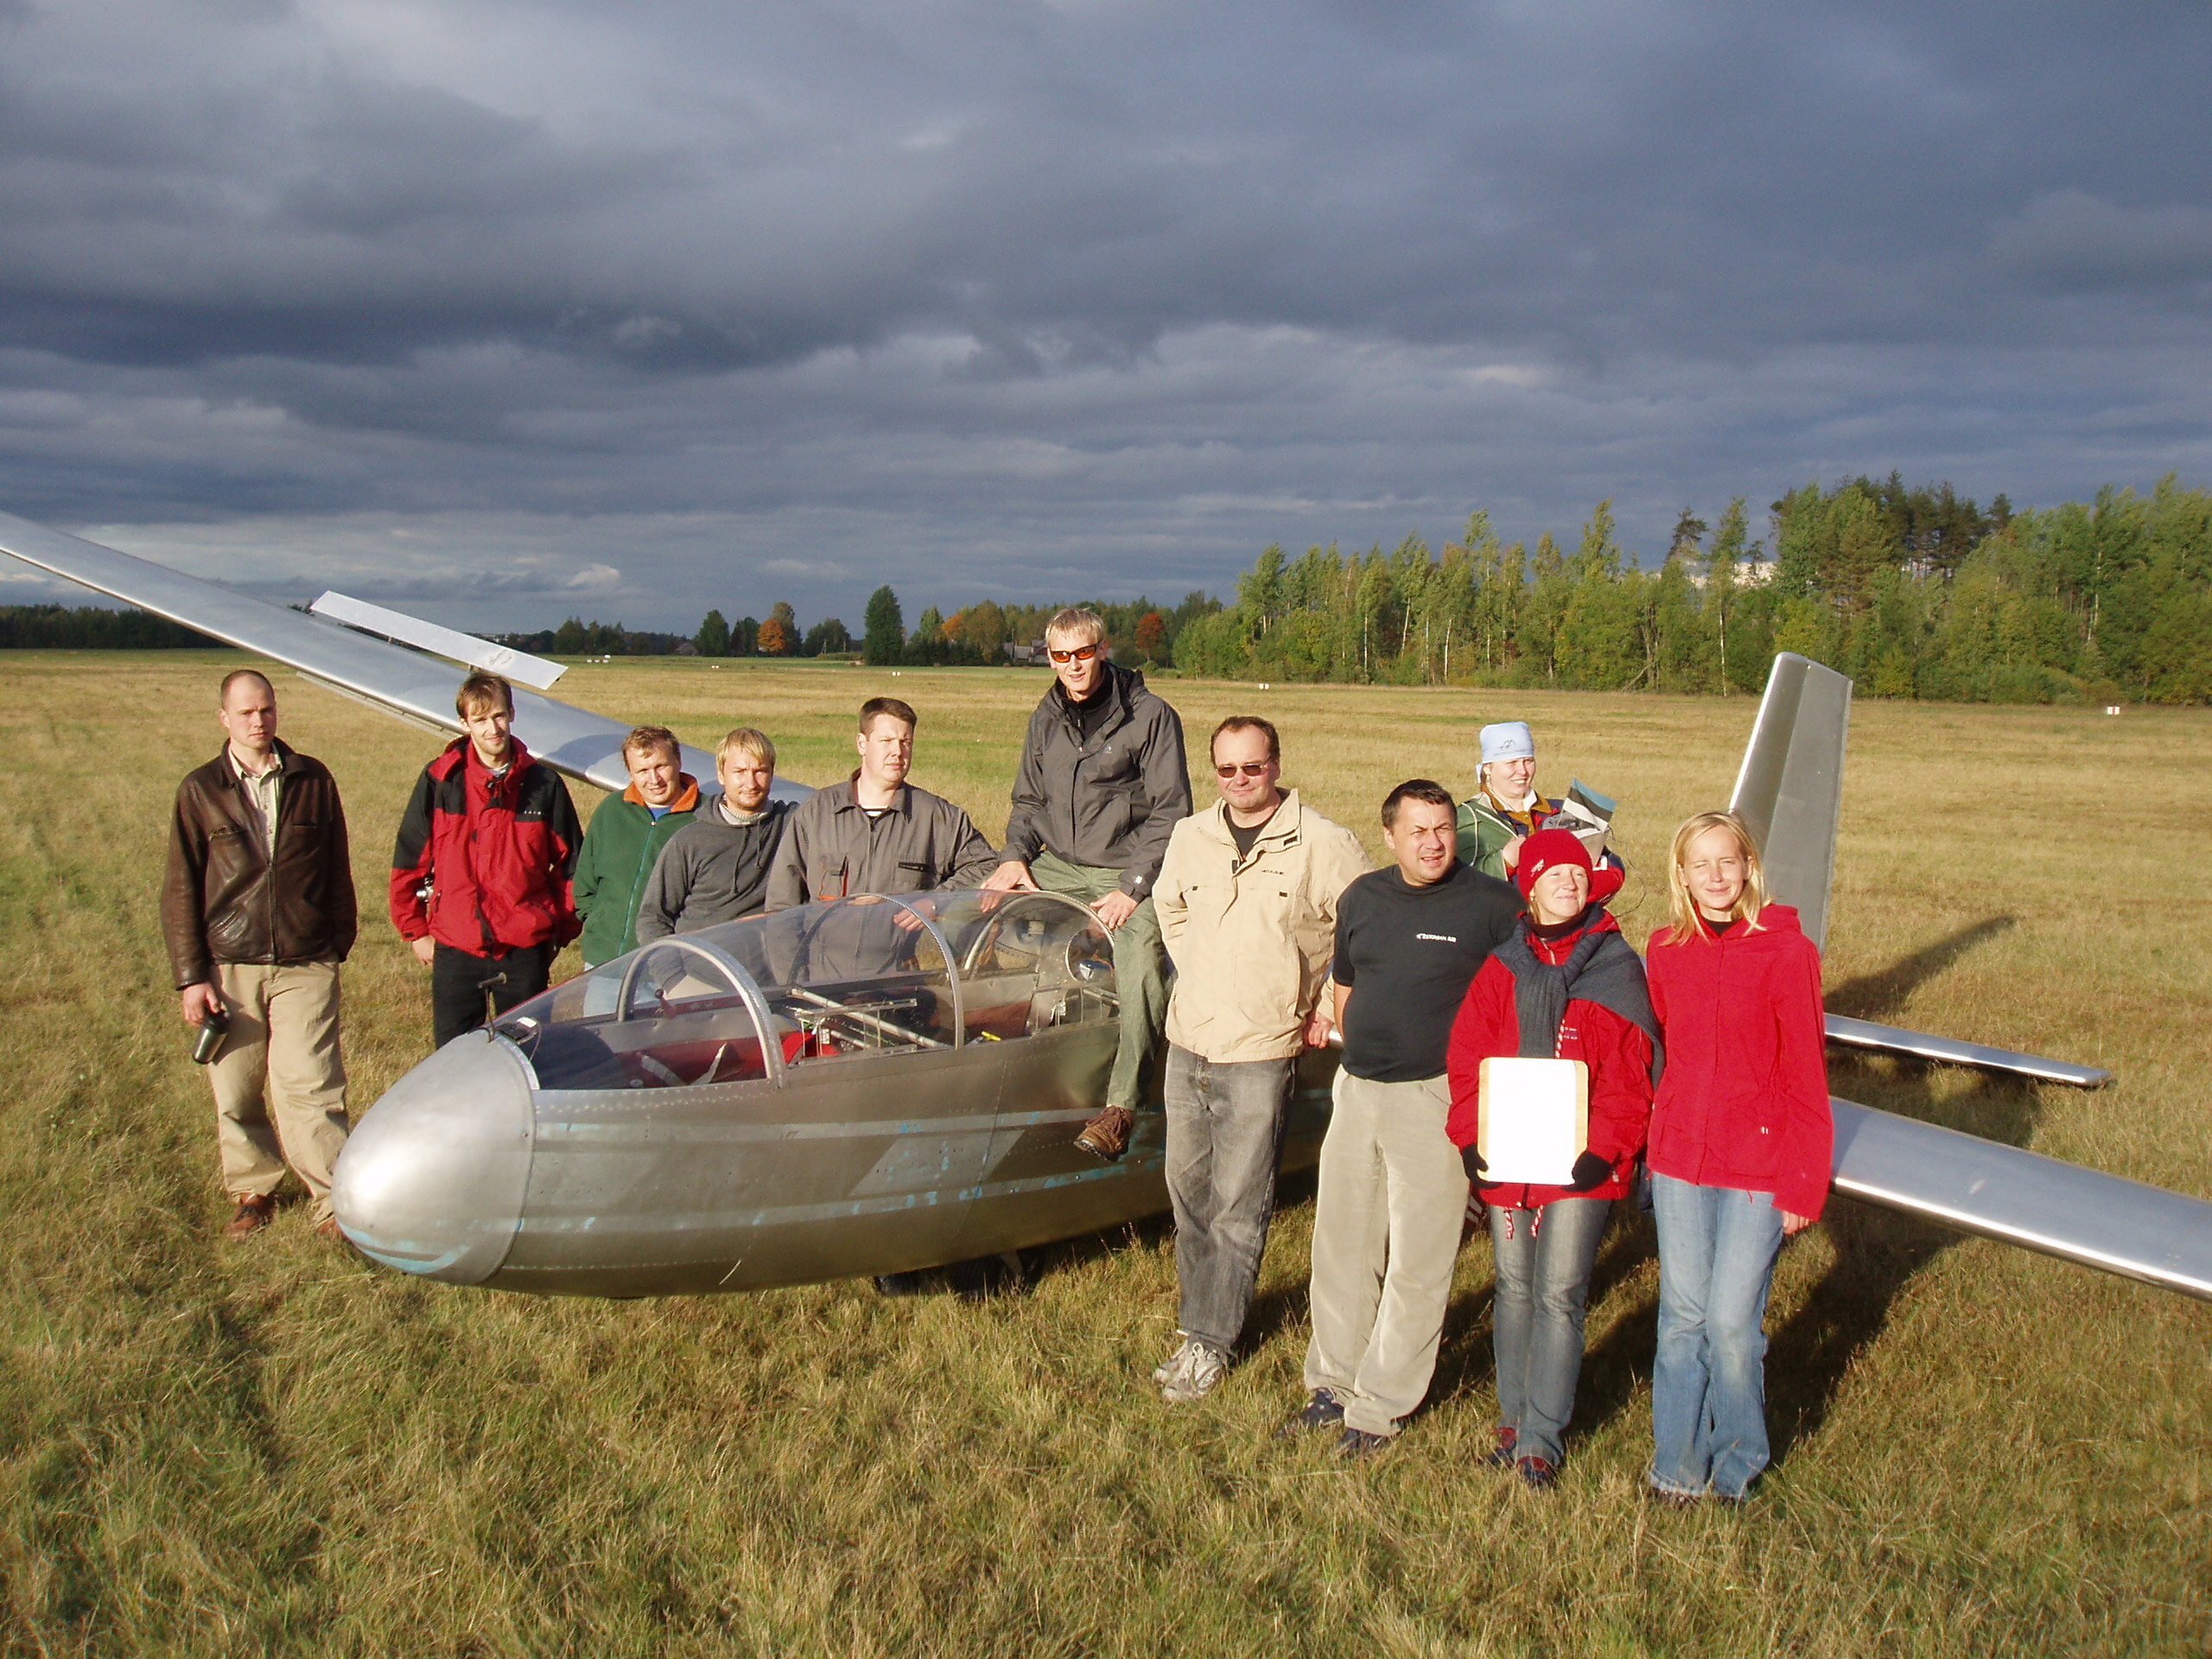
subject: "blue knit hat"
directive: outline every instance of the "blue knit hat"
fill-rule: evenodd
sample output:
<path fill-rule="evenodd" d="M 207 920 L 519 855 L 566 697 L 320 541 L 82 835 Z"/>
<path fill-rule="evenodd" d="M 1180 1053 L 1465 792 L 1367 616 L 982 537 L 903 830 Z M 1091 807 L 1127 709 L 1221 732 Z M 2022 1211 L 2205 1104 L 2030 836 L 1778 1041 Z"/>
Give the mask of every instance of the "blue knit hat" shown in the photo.
<path fill-rule="evenodd" d="M 1480 765 L 1486 766 L 1496 762 L 1520 759 L 1535 759 L 1535 752 L 1532 732 L 1526 721 L 1494 722 L 1480 729 Z"/>

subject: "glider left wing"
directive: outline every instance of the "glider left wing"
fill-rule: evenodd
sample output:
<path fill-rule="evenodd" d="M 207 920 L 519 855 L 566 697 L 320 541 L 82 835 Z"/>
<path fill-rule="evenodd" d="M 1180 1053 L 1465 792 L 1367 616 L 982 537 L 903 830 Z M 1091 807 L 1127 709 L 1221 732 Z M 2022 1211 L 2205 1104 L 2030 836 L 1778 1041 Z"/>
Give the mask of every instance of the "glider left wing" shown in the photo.
<path fill-rule="evenodd" d="M 453 702 L 467 666 L 387 642 L 5 513 L 0 513 L 0 550 L 30 565 L 294 668 L 309 678 L 373 706 L 448 734 L 461 731 Z M 514 730 L 536 758 L 564 774 L 618 793 L 629 783 L 620 747 L 632 727 L 519 687 L 514 687 Z M 684 745 L 682 762 L 708 795 L 720 792 L 712 754 Z M 773 791 L 779 798 L 801 799 L 811 791 L 779 777 Z"/>

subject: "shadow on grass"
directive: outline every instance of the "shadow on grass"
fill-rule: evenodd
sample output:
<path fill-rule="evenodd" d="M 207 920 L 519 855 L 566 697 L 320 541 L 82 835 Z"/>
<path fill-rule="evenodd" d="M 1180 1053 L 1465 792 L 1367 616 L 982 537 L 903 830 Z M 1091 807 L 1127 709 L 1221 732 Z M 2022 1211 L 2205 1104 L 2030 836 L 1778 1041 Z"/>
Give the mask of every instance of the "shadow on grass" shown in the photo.
<path fill-rule="evenodd" d="M 1966 953 L 2017 925 L 2017 918 L 2010 913 L 1989 916 L 1885 968 L 1824 989 L 1825 1011 L 1846 1017 L 1880 1021 L 1901 1009 L 1917 988 L 1948 968 Z"/>
<path fill-rule="evenodd" d="M 1772 1462 L 1777 1467 L 1824 1426 L 1855 1357 L 1881 1334 L 1913 1279 L 1966 1236 L 1926 1221 L 1832 1196 L 1822 1215 L 1835 1260 L 1794 1313 L 1770 1331 L 1765 1371 Z M 1991 1075 L 1967 1074 L 1966 1086 L 1938 1094 L 1936 1069 L 1914 1063 L 1856 1057 L 1835 1060 L 1829 1070 L 1833 1092 L 1871 1106 L 2017 1146 L 2028 1141 L 2041 1112 L 2041 1096 L 2031 1083 Z M 1585 1356 L 1568 1445 L 1614 1421 L 1649 1388 L 1656 1334 L 1656 1300 L 1648 1296 L 1618 1315 Z M 1459 1299 L 1450 1310 L 1430 1401 L 1438 1403 L 1494 1382 L 1490 1322 L 1492 1293 L 1488 1286 Z M 1593 1274 L 1588 1303 L 1594 1308 L 1656 1257 L 1656 1229 L 1651 1218 L 1625 1200 L 1617 1206 Z"/>

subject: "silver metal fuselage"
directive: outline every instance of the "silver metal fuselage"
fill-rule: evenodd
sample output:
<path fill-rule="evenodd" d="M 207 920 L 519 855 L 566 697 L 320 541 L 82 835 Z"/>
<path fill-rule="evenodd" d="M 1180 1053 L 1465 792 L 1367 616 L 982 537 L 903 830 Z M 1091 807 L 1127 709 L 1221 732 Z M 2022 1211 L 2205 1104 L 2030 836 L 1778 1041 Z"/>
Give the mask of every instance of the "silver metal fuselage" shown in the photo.
<path fill-rule="evenodd" d="M 544 1294 L 625 1296 L 735 1291 L 925 1268 L 1090 1234 L 1166 1211 L 1162 1116 L 1144 1112 L 1128 1154 L 1109 1166 L 1075 1147 L 1074 1135 L 1101 1103 L 1116 1033 L 1105 1024 L 945 1051 L 852 1056 L 817 1072 L 676 1090 L 543 1090 L 515 1043 L 487 1031 L 460 1038 L 410 1071 L 364 1117 L 345 1150 L 335 1199 L 348 1236 L 369 1255 L 394 1268 L 449 1281 Z M 1334 1058 L 1318 1054 L 1304 1063 L 1284 1141 L 1283 1167 L 1307 1167 L 1318 1157 Z"/>

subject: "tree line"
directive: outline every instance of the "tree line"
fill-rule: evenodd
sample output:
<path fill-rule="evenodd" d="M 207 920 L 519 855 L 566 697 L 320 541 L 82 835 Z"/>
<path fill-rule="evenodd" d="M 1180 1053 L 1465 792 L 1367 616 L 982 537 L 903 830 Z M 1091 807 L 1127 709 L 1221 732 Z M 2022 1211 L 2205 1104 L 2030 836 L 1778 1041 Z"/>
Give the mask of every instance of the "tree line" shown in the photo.
<path fill-rule="evenodd" d="M 226 649 L 223 643 L 165 618 L 135 609 L 113 610 L 92 607 L 65 607 L 58 604 L 0 606 L 0 649 L 149 650 L 153 649 Z"/>
<path fill-rule="evenodd" d="M 1193 590 L 1178 605 L 1096 601 L 1117 659 L 1217 678 L 1720 692 L 1756 691 L 1776 651 L 1792 650 L 1840 670 L 1872 696 L 1969 701 L 2212 703 L 2212 495 L 2164 477 L 2147 495 L 2107 485 L 2091 502 L 2016 512 L 2001 493 L 1985 510 L 1947 485 L 1909 486 L 1897 474 L 1797 488 L 1770 504 L 1762 536 L 1754 538 L 1745 497 L 1732 499 L 1712 524 L 1686 508 L 1655 565 L 1633 561 L 1620 543 L 1609 499 L 1596 504 L 1571 553 L 1546 531 L 1534 545 L 1503 540 L 1478 510 L 1460 537 L 1433 551 L 1419 535 L 1361 552 L 1314 545 L 1295 559 L 1271 545 L 1237 579 L 1233 603 Z M 1054 605 L 985 600 L 946 614 L 931 603 L 907 627 L 902 601 L 887 583 L 869 596 L 859 639 L 836 616 L 804 629 L 788 601 L 731 622 L 713 608 L 692 634 L 641 631 L 572 617 L 556 629 L 493 636 L 499 643 L 543 654 L 853 658 L 875 664 L 956 665 L 1004 663 L 1007 646 L 1037 644 Z M 43 605 L 0 607 L 0 648 L 205 648 L 219 643 L 147 613 Z"/>
<path fill-rule="evenodd" d="M 1907 487 L 1896 474 L 1806 486 L 1770 504 L 1766 536 L 1753 540 L 1744 497 L 1732 500 L 1712 525 L 1686 509 L 1655 569 L 1628 561 L 1607 500 L 1597 504 L 1570 553 L 1546 532 L 1533 549 L 1502 542 L 1478 511 L 1461 537 L 1433 553 L 1419 536 L 1361 553 L 1315 546 L 1294 560 L 1270 546 L 1238 580 L 1236 602 L 1185 629 L 1173 652 L 1179 670 L 1211 677 L 1719 692 L 1756 690 L 1775 652 L 1793 650 L 1841 671 L 1872 695 L 1969 701 L 2212 702 L 2212 496 L 2163 478 L 2148 497 L 2107 486 L 2091 503 L 2016 512 L 2000 494 L 1986 511 L 1946 486 Z"/>

